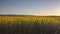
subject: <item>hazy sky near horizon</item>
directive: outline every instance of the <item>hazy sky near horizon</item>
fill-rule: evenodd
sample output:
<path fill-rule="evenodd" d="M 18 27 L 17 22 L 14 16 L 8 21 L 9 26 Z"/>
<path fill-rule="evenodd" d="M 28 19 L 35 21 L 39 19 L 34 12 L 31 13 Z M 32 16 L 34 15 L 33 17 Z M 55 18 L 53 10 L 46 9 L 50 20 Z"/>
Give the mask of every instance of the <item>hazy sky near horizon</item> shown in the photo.
<path fill-rule="evenodd" d="M 0 14 L 8 14 L 6 15 L 11 14 L 26 15 L 59 15 L 60 17 L 60 0 L 0 0 Z"/>

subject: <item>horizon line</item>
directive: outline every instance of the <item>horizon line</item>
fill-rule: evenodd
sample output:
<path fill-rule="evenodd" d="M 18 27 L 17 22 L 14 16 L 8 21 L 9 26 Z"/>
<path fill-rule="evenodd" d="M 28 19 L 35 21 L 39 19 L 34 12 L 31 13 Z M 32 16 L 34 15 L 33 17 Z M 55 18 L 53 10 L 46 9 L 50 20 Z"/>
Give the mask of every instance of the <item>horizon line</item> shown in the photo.
<path fill-rule="evenodd" d="M 30 15 L 18 14 L 0 14 L 0 16 L 60 16 L 60 15 Z"/>

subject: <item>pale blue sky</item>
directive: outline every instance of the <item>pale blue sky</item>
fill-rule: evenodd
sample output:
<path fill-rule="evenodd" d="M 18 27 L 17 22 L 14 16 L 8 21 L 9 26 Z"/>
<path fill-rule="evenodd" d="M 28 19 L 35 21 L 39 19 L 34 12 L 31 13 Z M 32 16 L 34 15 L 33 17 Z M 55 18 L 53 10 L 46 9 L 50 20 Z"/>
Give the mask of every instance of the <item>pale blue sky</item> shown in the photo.
<path fill-rule="evenodd" d="M 60 0 L 0 0 L 0 14 L 12 14 L 25 15 L 60 15 Z"/>

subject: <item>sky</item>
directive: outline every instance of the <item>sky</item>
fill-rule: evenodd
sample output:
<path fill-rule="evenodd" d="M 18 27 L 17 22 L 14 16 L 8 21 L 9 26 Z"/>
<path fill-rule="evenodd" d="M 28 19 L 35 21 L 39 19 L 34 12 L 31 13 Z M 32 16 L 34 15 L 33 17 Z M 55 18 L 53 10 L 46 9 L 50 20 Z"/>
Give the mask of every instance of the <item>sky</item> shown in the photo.
<path fill-rule="evenodd" d="M 45 16 L 48 15 L 56 15 L 60 16 L 60 0 L 0 0 L 0 15 L 6 15 L 4 14 L 9 15 L 7 14 L 14 15 L 41 15 Z"/>

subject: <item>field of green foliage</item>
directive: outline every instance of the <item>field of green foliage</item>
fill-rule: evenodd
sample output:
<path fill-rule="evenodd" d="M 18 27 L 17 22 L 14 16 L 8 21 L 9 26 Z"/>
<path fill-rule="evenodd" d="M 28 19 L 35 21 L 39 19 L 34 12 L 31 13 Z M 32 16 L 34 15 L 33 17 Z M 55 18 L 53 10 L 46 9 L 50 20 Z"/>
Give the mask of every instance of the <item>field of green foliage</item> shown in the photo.
<path fill-rule="evenodd" d="M 20 20 L 17 20 L 15 21 L 13 20 L 13 21 L 4 21 L 4 20 L 7 20 L 7 17 L 4 18 L 2 19 L 3 16 L 0 16 L 0 20 L 3 20 L 3 21 L 0 21 L 0 34 L 60 34 L 60 22 L 59 22 L 60 20 L 59 19 L 60 19 L 60 17 L 56 17 L 57 18 L 51 17 L 52 19 L 50 19 L 50 17 L 47 16 L 46 18 L 45 17 L 41 17 L 39 18 L 38 16 L 38 19 L 34 20 L 33 21 L 31 20 L 29 21 L 29 19 L 33 19 L 33 18 L 31 18 L 32 16 L 30 16 L 30 18 L 27 19 L 25 16 L 24 19 L 21 18 L 19 18 Z M 50 19 L 50 21 L 47 21 L 47 18 Z M 54 19 L 56 22 L 54 22 Z M 8 20 L 10 20 L 9 18 Z M 26 19 L 25 21 L 24 19 Z M 55 19 L 57 19 L 56 21 Z M 19 16 L 19 17 L 21 17 Z M 16 17 L 18 19 L 18 18 Z M 12 19 L 14 19 L 12 18 Z M 40 19 L 41 18 L 41 20 Z M 52 21 L 50 22 L 50 21 Z M 5 18 L 6 18 L 6 19 Z M 58 18 L 59 18 L 59 19 Z M 39 19 L 39 20 L 38 19 Z M 53 20 L 53 21 L 52 20 Z M 58 22 L 57 22 L 58 21 Z"/>

